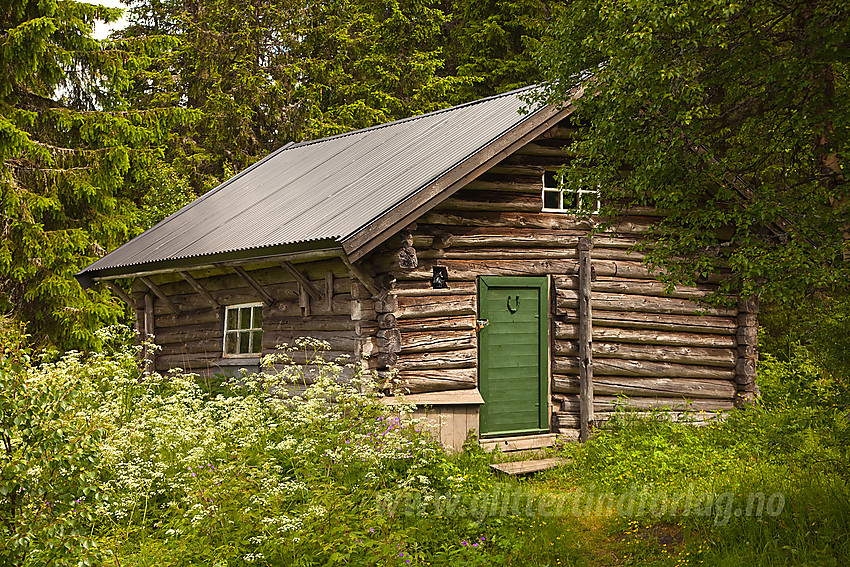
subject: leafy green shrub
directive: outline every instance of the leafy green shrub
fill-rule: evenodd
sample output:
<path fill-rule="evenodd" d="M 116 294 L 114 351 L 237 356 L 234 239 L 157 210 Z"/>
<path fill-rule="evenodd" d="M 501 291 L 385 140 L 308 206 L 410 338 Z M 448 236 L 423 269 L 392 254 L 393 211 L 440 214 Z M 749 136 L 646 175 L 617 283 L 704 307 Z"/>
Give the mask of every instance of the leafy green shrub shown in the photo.
<path fill-rule="evenodd" d="M 0 562 L 5 565 L 88 565 L 99 557 L 91 532 L 97 509 L 108 504 L 110 495 L 100 483 L 100 446 L 109 433 L 112 418 L 99 412 L 102 395 L 98 381 L 89 378 L 105 373 L 136 377 L 133 355 L 123 352 L 113 358 L 96 356 L 83 363 L 79 353 L 71 353 L 57 363 L 34 366 L 30 352 L 24 346 L 23 328 L 0 320 L 0 448 Z"/>

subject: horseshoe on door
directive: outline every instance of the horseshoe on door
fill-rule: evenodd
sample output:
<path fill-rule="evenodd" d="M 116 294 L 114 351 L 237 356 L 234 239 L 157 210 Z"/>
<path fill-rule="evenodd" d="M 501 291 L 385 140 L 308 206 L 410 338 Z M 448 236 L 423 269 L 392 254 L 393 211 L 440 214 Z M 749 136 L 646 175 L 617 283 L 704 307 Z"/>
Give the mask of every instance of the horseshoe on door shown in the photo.
<path fill-rule="evenodd" d="M 511 305 L 511 296 L 508 296 L 507 301 L 507 308 L 510 313 L 516 313 L 519 307 L 519 295 L 516 295 L 515 298 L 513 308 Z"/>

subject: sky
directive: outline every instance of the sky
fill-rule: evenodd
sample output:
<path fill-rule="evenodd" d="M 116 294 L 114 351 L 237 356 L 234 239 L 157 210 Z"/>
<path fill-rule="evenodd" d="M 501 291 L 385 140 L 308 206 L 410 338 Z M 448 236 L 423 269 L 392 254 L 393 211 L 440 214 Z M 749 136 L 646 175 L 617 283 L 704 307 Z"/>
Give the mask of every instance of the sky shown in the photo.
<path fill-rule="evenodd" d="M 120 20 L 108 25 L 101 22 L 96 23 L 95 34 L 94 34 L 97 39 L 103 39 L 107 37 L 112 30 L 121 28 L 127 25 L 127 20 L 123 18 Z M 82 0 L 83 2 L 111 7 L 116 7 L 126 9 L 126 6 L 121 3 L 120 0 Z"/>

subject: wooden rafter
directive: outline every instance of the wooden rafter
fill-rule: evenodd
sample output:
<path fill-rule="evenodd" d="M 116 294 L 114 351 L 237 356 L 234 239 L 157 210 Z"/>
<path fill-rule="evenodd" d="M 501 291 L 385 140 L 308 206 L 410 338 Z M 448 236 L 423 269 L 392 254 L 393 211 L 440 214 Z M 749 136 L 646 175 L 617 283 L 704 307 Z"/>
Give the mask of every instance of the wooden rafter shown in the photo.
<path fill-rule="evenodd" d="M 174 302 L 155 284 L 148 278 L 144 276 L 140 276 L 139 279 L 141 281 L 161 300 L 168 310 L 175 314 L 179 314 L 180 310 Z"/>
<path fill-rule="evenodd" d="M 276 300 L 243 268 L 240 266 L 236 265 L 232 267 L 236 273 L 257 292 L 264 301 L 265 304 L 270 307 L 276 303 Z"/>
<path fill-rule="evenodd" d="M 380 292 L 380 288 L 372 277 L 364 270 L 358 266 L 355 266 L 344 253 L 339 256 L 346 265 L 351 273 L 374 295 L 378 295 Z"/>
<path fill-rule="evenodd" d="M 321 292 L 293 265 L 288 261 L 282 261 L 281 266 L 285 268 L 295 279 L 312 297 L 317 299 L 321 297 Z"/>
<path fill-rule="evenodd" d="M 181 271 L 179 272 L 183 279 L 193 287 L 197 293 L 203 297 L 213 308 L 218 308 L 222 306 L 188 271 Z"/>
<path fill-rule="evenodd" d="M 125 302 L 131 309 L 135 309 L 136 306 L 134 300 L 120 287 L 112 281 L 104 281 L 105 285 L 117 296 Z"/>

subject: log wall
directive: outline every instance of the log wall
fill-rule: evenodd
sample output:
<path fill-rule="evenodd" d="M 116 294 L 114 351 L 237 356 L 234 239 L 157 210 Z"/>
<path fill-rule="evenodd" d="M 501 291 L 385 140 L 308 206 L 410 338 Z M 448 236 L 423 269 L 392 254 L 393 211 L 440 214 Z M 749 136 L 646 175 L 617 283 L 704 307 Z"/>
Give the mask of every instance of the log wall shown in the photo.
<path fill-rule="evenodd" d="M 272 299 L 266 298 L 233 269 L 225 268 L 191 272 L 188 279 L 177 273 L 153 275 L 147 278 L 168 301 L 156 296 L 142 279 L 135 281 L 133 293 L 137 306 L 137 328 L 145 330 L 145 298 L 152 299 L 152 331 L 159 349 L 155 354 L 154 367 L 160 373 L 176 367 L 203 374 L 215 374 L 228 364 L 222 364 L 224 306 L 245 303 L 264 302 L 262 355 L 278 352 L 277 345 L 293 344 L 298 337 L 310 337 L 326 341 L 331 348 L 324 356 L 326 361 L 346 354 L 354 361 L 377 354 L 377 316 L 369 292 L 350 275 L 346 266 L 340 260 L 324 260 L 294 265 L 319 296 L 315 297 L 282 265 L 244 266 L 246 274 Z M 291 356 L 296 363 L 304 363 L 308 354 L 294 351 Z M 244 359 L 247 366 L 255 363 L 249 359 Z"/>
<path fill-rule="evenodd" d="M 469 389 L 477 387 L 476 289 L 478 276 L 551 276 L 551 312 L 552 427 L 571 431 L 579 427 L 579 264 L 578 243 L 595 225 L 594 219 L 582 219 L 563 213 L 541 213 L 542 173 L 568 161 L 569 129 L 562 127 L 552 129 L 451 196 L 368 256 L 363 263 L 388 282 L 386 307 L 378 317 L 379 325 L 392 340 L 385 340 L 378 346 L 385 349 L 380 367 L 395 370 L 397 383 L 412 393 Z M 651 209 L 634 210 L 610 230 L 593 236 L 591 294 L 594 413 L 598 421 L 606 419 L 619 403 L 640 409 L 666 407 L 673 411 L 691 410 L 711 412 L 730 409 L 735 401 L 752 394 L 755 383 L 755 307 L 752 302 L 729 308 L 712 308 L 698 302 L 715 289 L 717 278 L 695 286 L 678 287 L 669 294 L 642 262 L 642 254 L 630 251 L 657 217 Z M 432 289 L 429 282 L 434 266 L 447 267 L 448 289 Z"/>

